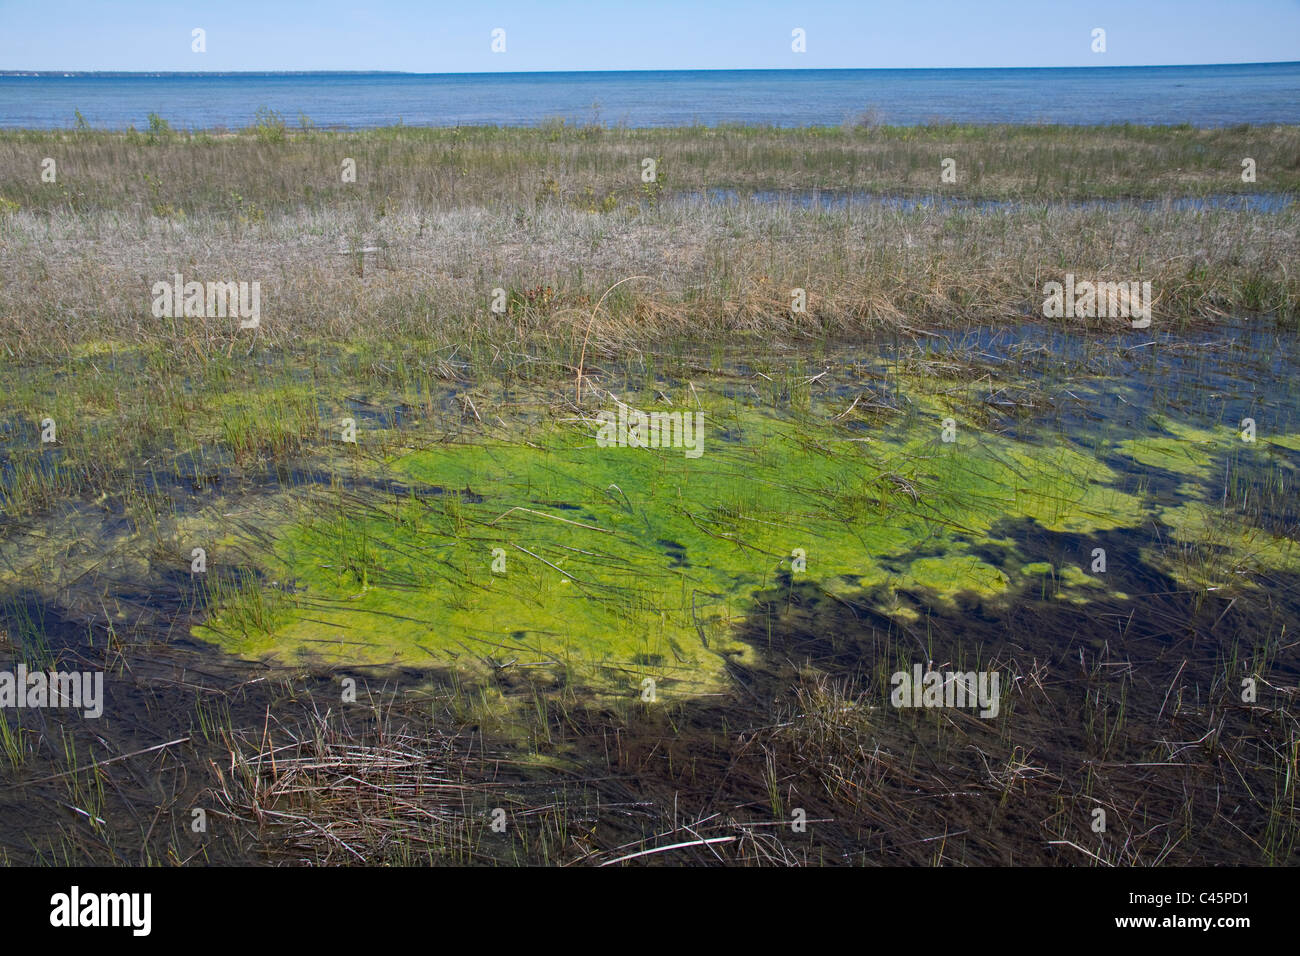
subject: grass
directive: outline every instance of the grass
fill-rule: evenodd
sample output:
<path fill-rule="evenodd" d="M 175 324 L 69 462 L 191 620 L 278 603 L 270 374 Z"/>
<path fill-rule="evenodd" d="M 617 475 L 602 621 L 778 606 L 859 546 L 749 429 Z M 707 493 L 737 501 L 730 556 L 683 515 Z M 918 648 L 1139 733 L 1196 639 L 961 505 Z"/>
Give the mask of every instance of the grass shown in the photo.
<path fill-rule="evenodd" d="M 955 125 L 780 128 L 740 126 L 625 129 L 554 122 L 535 127 L 386 128 L 355 132 L 292 129 L 273 123 L 239 131 L 184 132 L 160 125 L 148 133 L 96 131 L 6 131 L 0 134 L 0 168 L 32 171 L 28 178 L 15 173 L 0 193 L 6 201 L 32 211 L 105 209 L 147 215 L 170 209 L 187 218 L 205 214 L 236 221 L 300 210 L 349 212 L 363 206 L 379 216 L 410 205 L 433 212 L 475 206 L 530 207 L 554 201 L 589 212 L 659 200 L 675 192 L 725 189 L 738 191 L 833 190 L 909 195 L 942 194 L 975 199 L 1050 199 L 1141 198 L 1255 192 L 1297 192 L 1300 187 L 1300 137 L 1293 126 L 1219 128 Z M 40 160 L 54 156 L 60 173 L 56 184 L 40 183 Z M 941 182 L 941 159 L 956 159 L 956 183 Z M 1241 182 L 1244 157 L 1256 159 L 1257 182 Z M 644 158 L 655 159 L 655 182 L 641 181 Z M 343 182 L 343 160 L 355 160 L 356 182 Z"/>
<path fill-rule="evenodd" d="M 498 206 L 433 213 L 406 207 L 353 227 L 333 213 L 289 213 L 248 228 L 209 216 L 177 229 L 166 220 L 121 221 L 116 213 L 12 215 L 1 223 L 10 277 L 0 289 L 0 329 L 10 356 L 62 357 L 89 341 L 165 348 L 168 359 L 191 365 L 219 354 L 245 359 L 314 338 L 361 345 L 413 339 L 462 344 L 467 320 L 479 341 L 567 353 L 576 364 L 595 301 L 631 274 L 648 277 L 613 289 L 596 316 L 588 347 L 621 350 L 684 337 L 818 339 L 913 323 L 954 326 L 1042 316 L 1043 284 L 1071 273 L 1152 282 L 1155 322 L 1180 327 L 1258 311 L 1294 324 L 1300 299 L 1290 262 L 1296 258 L 1296 206 L 1265 215 L 1232 210 L 1028 207 L 994 213 L 876 207 L 821 210 L 757 203 L 710 207 L 680 199 L 637 214 L 583 212 L 551 205 L 521 218 Z M 153 319 L 149 287 L 179 271 L 188 279 L 260 281 L 264 316 L 258 333 L 240 332 L 232 319 Z M 806 311 L 791 311 L 795 289 L 806 290 Z M 1106 327 L 1106 320 L 1067 319 L 1062 325 Z M 497 288 L 506 292 L 506 314 L 492 312 Z M 84 237 L 74 247 L 57 240 L 69 232 Z M 382 252 L 348 254 L 358 247 Z M 342 268 L 351 257 L 361 268 Z"/>
<path fill-rule="evenodd" d="M 1248 310 L 1295 321 L 1300 300 L 1291 264 L 1297 257 L 1294 203 L 1272 213 L 1173 206 L 1077 205 L 1067 200 L 1120 196 L 1190 196 L 1247 191 L 1294 194 L 1300 148 L 1291 127 L 1227 130 L 925 127 L 894 130 L 379 130 L 364 134 L 300 133 L 273 144 L 252 133 L 223 138 L 171 134 L 155 145 L 116 133 L 0 133 L 0 193 L 8 201 L 0 221 L 9 279 L 0 287 L 0 328 L 9 354 L 59 356 L 92 343 L 165 345 L 169 360 L 276 346 L 312 337 L 356 343 L 438 335 L 455 340 L 467 319 L 486 341 L 569 345 L 605 291 L 633 274 L 649 278 L 614 290 L 597 320 L 595 342 L 620 348 L 683 335 L 848 335 L 885 323 L 953 323 L 1041 314 L 1043 283 L 1067 273 L 1152 281 L 1158 322 L 1181 324 Z M 921 159 L 962 144 L 988 155 L 971 162 L 1015 181 L 991 192 L 960 180 L 952 192 L 967 197 L 1014 196 L 1006 209 L 746 201 L 747 190 L 816 190 L 829 181 L 850 190 L 939 193 L 940 183 L 920 177 Z M 267 317 L 259 336 L 237 335 L 232 322 L 153 319 L 150 285 L 179 271 L 197 280 L 235 279 L 261 282 Z M 647 203 L 633 160 L 652 146 L 679 154 L 662 162 L 663 189 Z M 69 154 L 56 185 L 21 177 L 22 156 L 62 150 Z M 375 151 L 364 181 L 331 184 L 328 171 L 356 145 Z M 737 202 L 703 205 L 691 192 L 719 185 L 741 191 Z M 1234 170 L 1246 152 L 1271 174 L 1244 185 Z M 791 312 L 793 289 L 806 290 L 807 312 Z M 506 315 L 491 312 L 496 288 L 506 292 Z M 620 198 L 616 204 L 575 199 L 587 192 Z"/>

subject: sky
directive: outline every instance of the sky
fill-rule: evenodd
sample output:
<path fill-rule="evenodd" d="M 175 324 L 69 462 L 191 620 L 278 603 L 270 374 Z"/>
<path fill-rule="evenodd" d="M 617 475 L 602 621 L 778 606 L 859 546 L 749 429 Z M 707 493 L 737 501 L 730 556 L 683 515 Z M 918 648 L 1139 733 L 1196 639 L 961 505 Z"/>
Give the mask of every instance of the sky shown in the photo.
<path fill-rule="evenodd" d="M 1062 0 L 848 0 L 844 2 L 653 0 L 495 2 L 422 0 L 204 0 L 0 0 L 0 70 L 103 71 L 387 70 L 426 73 L 578 70 L 1117 66 L 1300 61 L 1300 0 L 1115 0 L 1109 3 Z M 1093 30 L 1105 30 L 1105 52 L 1093 52 Z M 806 51 L 792 50 L 794 29 L 804 30 Z M 495 29 L 504 30 L 504 53 L 491 51 Z M 194 52 L 193 29 L 203 29 L 205 52 Z"/>

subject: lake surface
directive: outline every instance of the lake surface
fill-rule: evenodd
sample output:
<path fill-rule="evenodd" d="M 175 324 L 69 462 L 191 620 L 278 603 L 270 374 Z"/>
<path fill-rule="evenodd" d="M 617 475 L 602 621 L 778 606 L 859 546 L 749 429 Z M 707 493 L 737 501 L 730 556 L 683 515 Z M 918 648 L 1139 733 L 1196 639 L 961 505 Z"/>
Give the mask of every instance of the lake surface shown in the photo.
<path fill-rule="evenodd" d="M 736 123 L 793 126 L 838 124 L 869 110 L 876 121 L 911 126 L 930 122 L 1197 125 L 1300 123 L 1300 63 L 1207 66 L 1115 68 L 568 72 L 473 74 L 308 73 L 304 74 L 76 74 L 0 75 L 0 128 L 51 128 L 72 127 L 78 109 L 94 127 L 147 127 L 149 113 L 157 113 L 180 129 L 248 126 L 259 107 L 270 107 L 295 123 L 302 114 L 324 127 L 361 128 L 388 125 L 533 125 L 552 118 L 640 127 Z"/>

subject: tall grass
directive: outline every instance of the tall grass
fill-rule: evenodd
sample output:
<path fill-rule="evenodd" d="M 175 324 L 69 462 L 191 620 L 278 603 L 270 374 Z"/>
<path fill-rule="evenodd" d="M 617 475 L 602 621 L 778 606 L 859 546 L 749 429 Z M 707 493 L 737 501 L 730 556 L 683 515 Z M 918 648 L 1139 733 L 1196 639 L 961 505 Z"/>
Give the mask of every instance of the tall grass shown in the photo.
<path fill-rule="evenodd" d="M 522 211 L 503 206 L 436 211 L 413 205 L 391 207 L 381 218 L 335 208 L 277 213 L 251 224 L 207 212 L 184 220 L 118 212 L 22 212 L 0 217 L 0 264 L 7 279 L 0 289 L 0 333 L 9 354 L 60 357 L 89 341 L 157 345 L 167 352 L 228 362 L 258 345 L 277 346 L 324 339 L 351 344 L 422 339 L 581 343 L 595 302 L 613 285 L 632 275 L 648 277 L 616 288 L 600 307 L 592 333 L 597 348 L 729 335 L 815 337 L 852 335 L 882 324 L 959 323 L 1041 316 L 1044 282 L 1074 275 L 1152 283 L 1155 321 L 1164 327 L 1236 313 L 1266 312 L 1292 323 L 1300 316 L 1300 207 L 1271 213 L 1143 207 L 1087 208 L 1041 204 L 994 211 L 856 206 L 827 209 L 753 202 L 718 205 L 679 199 L 648 207 L 589 213 L 556 202 Z M 238 279 L 262 284 L 262 324 L 256 335 L 239 332 L 236 320 L 153 317 L 151 287 L 179 272 L 189 281 Z M 807 311 L 792 312 L 792 289 L 806 289 Z M 505 292 L 505 314 L 491 311 L 497 288 Z"/>
<path fill-rule="evenodd" d="M 479 205 L 530 206 L 553 198 L 585 208 L 656 198 L 677 191 L 722 187 L 740 190 L 838 189 L 910 194 L 937 193 L 978 198 L 1067 199 L 1300 190 L 1300 129 L 1289 126 L 1223 128 L 933 125 L 918 127 L 856 126 L 791 129 L 745 126 L 622 129 L 552 122 L 536 127 L 385 128 L 350 133 L 291 128 L 272 111 L 262 111 L 255 125 L 241 132 L 179 132 L 160 117 L 145 131 L 0 131 L 0 199 L 30 209 L 178 211 L 186 216 L 207 213 L 233 217 L 249 212 L 356 206 L 378 211 L 412 205 L 439 211 Z M 41 183 L 40 162 L 48 155 L 58 163 L 58 183 Z M 941 159 L 956 160 L 956 183 L 940 182 Z M 1256 160 L 1257 182 L 1243 183 L 1240 177 L 1245 156 Z M 656 180 L 648 185 L 640 177 L 644 158 L 656 159 Z M 356 162 L 356 182 L 343 183 L 342 162 L 349 158 Z"/>

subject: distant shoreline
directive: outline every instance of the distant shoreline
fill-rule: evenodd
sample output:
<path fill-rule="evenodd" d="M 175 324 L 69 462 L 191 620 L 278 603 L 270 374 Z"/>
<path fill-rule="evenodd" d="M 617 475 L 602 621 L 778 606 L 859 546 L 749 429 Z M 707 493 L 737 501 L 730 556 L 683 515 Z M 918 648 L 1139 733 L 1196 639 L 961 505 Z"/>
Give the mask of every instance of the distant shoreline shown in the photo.
<path fill-rule="evenodd" d="M 268 77 L 355 76 L 452 77 L 462 76 L 601 75 L 775 73 L 785 74 L 866 73 L 981 72 L 994 71 L 1025 72 L 1156 70 L 1192 70 L 1262 66 L 1300 66 L 1300 60 L 1281 61 L 1250 61 L 1208 64 L 1157 64 L 1090 66 L 1036 66 L 918 67 L 740 68 L 597 70 L 564 70 L 425 72 L 390 70 L 245 70 L 180 71 L 31 70 L 15 69 L 0 70 L 0 78 L 107 78 Z"/>

